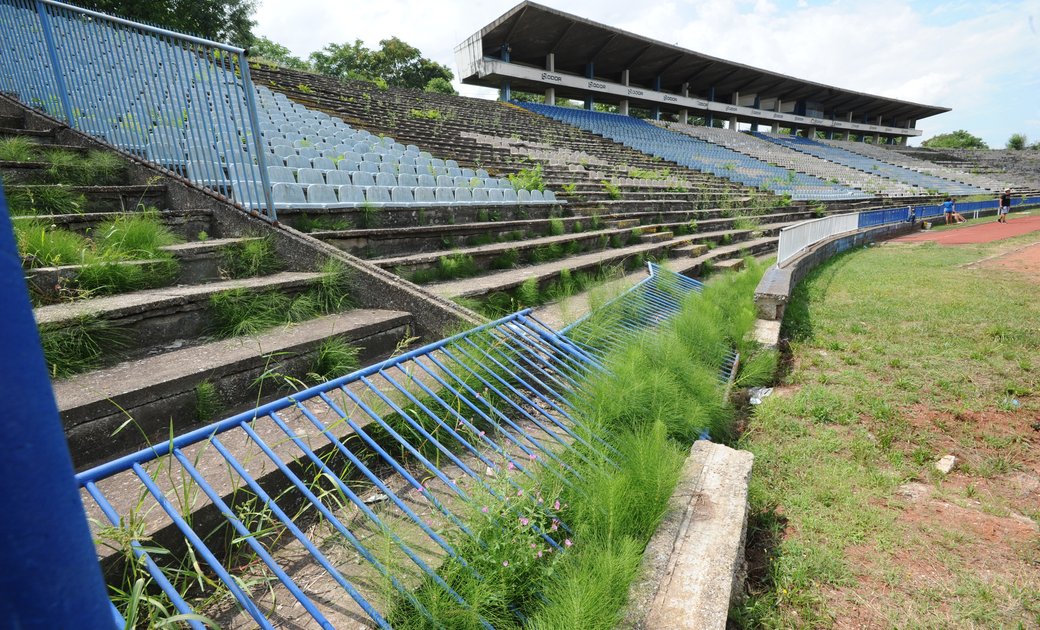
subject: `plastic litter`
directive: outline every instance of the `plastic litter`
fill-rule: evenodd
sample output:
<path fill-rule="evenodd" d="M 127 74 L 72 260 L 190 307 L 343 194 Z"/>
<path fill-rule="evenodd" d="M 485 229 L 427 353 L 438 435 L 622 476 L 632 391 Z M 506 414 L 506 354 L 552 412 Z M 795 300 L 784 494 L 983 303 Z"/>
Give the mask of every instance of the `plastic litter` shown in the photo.
<path fill-rule="evenodd" d="M 773 387 L 756 387 L 749 389 L 750 399 L 750 404 L 755 405 L 761 404 L 762 400 L 769 396 L 773 393 Z"/>

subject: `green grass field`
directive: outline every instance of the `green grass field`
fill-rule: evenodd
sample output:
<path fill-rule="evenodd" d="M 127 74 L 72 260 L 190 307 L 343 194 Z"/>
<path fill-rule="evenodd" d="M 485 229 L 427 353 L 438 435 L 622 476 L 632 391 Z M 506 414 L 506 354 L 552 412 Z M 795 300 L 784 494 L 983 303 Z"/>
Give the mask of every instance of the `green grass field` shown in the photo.
<path fill-rule="evenodd" d="M 731 612 L 731 621 L 745 628 L 1040 628 L 1040 419 L 1037 367 L 1040 362 L 1040 284 L 1035 276 L 972 263 L 1035 242 L 1036 234 L 988 244 L 945 247 L 929 244 L 888 244 L 847 253 L 824 264 L 799 285 L 784 322 L 793 361 L 774 394 L 757 407 L 739 444 L 756 455 L 751 490 L 751 597 Z M 934 470 L 934 462 L 947 453 L 958 456 L 959 466 L 947 477 Z"/>

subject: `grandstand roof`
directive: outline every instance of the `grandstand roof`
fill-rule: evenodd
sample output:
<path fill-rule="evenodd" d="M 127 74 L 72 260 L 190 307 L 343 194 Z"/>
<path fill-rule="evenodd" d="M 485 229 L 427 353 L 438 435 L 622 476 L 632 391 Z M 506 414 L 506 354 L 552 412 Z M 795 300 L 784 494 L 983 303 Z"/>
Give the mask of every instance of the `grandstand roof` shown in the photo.
<path fill-rule="evenodd" d="M 868 112 L 872 116 L 882 116 L 887 120 L 916 120 L 949 111 L 949 108 L 914 103 L 855 91 L 810 81 L 721 59 L 635 34 L 529 1 L 523 1 L 478 32 L 484 56 L 498 58 L 503 43 L 510 45 L 510 62 L 544 67 L 548 53 L 555 53 L 555 71 L 584 75 L 587 62 L 594 62 L 596 77 L 620 76 L 627 68 L 630 84 L 651 87 L 658 76 L 661 80 L 660 90 L 680 94 L 684 83 L 690 83 L 690 95 L 707 96 L 709 88 L 714 87 L 716 99 L 735 93 L 780 96 L 785 100 L 811 100 L 834 112 Z M 463 77 L 465 82 L 496 87 L 498 83 L 493 76 Z"/>

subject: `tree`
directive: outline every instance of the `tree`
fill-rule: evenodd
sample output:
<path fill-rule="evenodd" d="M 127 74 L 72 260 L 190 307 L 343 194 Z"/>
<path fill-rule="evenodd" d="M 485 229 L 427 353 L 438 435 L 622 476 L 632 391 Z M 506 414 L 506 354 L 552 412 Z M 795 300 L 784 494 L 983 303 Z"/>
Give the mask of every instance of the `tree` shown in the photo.
<path fill-rule="evenodd" d="M 933 148 L 953 148 L 976 149 L 989 149 L 988 145 L 980 138 L 971 134 L 964 130 L 958 130 L 953 132 L 945 134 L 940 134 L 922 142 L 922 147 Z"/>
<path fill-rule="evenodd" d="M 380 41 L 380 50 L 369 50 L 359 38 L 352 44 L 330 44 L 321 50 L 311 54 L 310 60 L 315 70 L 323 74 L 345 78 L 369 81 L 380 79 L 393 86 L 423 90 L 436 77 L 449 82 L 455 77 L 447 67 L 423 57 L 421 51 L 394 37 Z"/>
<path fill-rule="evenodd" d="M 457 93 L 450 82 L 442 77 L 435 77 L 428 82 L 424 89 L 425 92 L 453 95 L 457 95 Z"/>
<path fill-rule="evenodd" d="M 227 42 L 240 47 L 247 47 L 253 40 L 252 29 L 255 24 L 251 17 L 255 11 L 257 0 L 76 0 L 79 6 L 124 18 L 156 25 L 167 29 L 221 42 Z"/>
<path fill-rule="evenodd" d="M 1022 150 L 1026 148 L 1027 144 L 1027 138 L 1025 134 L 1019 133 L 1015 133 L 1011 135 L 1006 144 L 1006 148 L 1010 150 Z"/>
<path fill-rule="evenodd" d="M 282 67 L 297 70 L 309 70 L 311 66 L 307 62 L 291 54 L 291 52 L 288 48 L 273 41 L 264 36 L 260 36 L 254 40 L 252 44 L 249 48 L 249 54 L 252 59 L 261 59 Z"/>

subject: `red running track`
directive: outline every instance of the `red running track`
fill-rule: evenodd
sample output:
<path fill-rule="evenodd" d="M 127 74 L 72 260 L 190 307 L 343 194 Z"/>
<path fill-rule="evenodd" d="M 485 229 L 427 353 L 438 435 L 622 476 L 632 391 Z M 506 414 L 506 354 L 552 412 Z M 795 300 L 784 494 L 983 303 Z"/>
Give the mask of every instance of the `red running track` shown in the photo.
<path fill-rule="evenodd" d="M 1016 215 L 1012 214 L 1006 224 L 997 223 L 995 217 L 985 223 L 939 231 L 923 231 L 893 239 L 889 242 L 920 242 L 931 241 L 946 245 L 984 243 L 1040 231 L 1040 215 L 1030 216 Z M 929 218 L 935 225 L 934 219 Z M 939 217 L 940 224 L 943 217 Z"/>

